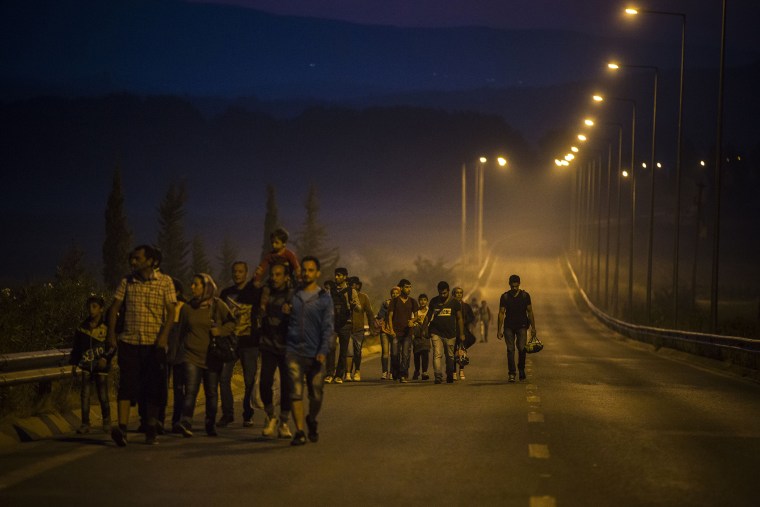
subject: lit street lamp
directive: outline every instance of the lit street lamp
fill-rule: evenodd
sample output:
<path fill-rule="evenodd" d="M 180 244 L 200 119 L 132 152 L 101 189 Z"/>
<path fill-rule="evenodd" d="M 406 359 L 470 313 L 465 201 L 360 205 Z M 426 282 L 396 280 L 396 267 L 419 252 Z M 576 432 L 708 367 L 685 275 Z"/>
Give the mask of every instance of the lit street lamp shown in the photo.
<path fill-rule="evenodd" d="M 482 262 L 483 234 L 483 213 L 485 165 L 487 161 L 486 157 L 480 157 L 479 160 L 478 172 L 476 179 L 477 183 L 478 225 L 478 236 L 477 240 L 478 256 L 478 266 L 480 266 Z M 496 160 L 499 167 L 506 167 L 508 161 L 503 157 L 499 156 Z"/>
<path fill-rule="evenodd" d="M 675 209 L 675 223 L 674 242 L 673 265 L 673 282 L 672 286 L 673 300 L 673 323 L 674 327 L 678 326 L 679 259 L 680 237 L 680 211 L 681 189 L 681 158 L 683 111 L 684 85 L 685 41 L 686 15 L 683 13 L 647 10 L 647 9 L 628 8 L 624 11 L 630 15 L 636 15 L 642 13 L 676 16 L 681 17 L 681 41 L 678 121 L 676 152 L 675 181 L 676 190 Z"/>

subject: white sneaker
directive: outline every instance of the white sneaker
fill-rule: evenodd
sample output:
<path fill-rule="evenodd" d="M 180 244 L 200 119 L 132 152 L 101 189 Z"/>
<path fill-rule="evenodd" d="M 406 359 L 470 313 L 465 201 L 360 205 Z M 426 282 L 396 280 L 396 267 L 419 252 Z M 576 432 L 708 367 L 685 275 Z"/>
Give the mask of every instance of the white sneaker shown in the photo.
<path fill-rule="evenodd" d="M 360 382 L 361 380 L 361 375 L 359 370 L 356 370 L 353 375 L 353 381 L 356 382 Z"/>
<path fill-rule="evenodd" d="M 345 375 L 345 380 L 346 382 L 350 382 L 353 381 L 352 376 L 353 375 L 349 372 L 348 371 Z"/>
<path fill-rule="evenodd" d="M 388 372 L 383 372 L 381 376 L 381 380 L 387 380 L 388 376 Z"/>
<path fill-rule="evenodd" d="M 459 379 L 461 380 L 465 380 L 465 374 L 463 370 L 460 370 L 459 375 Z"/>
<path fill-rule="evenodd" d="M 326 376 L 324 379 L 324 383 L 327 384 L 331 384 L 333 381 L 333 377 L 331 376 Z"/>
<path fill-rule="evenodd" d="M 281 422 L 278 427 L 278 438 L 285 439 L 289 439 L 293 437 L 292 433 L 287 423 L 285 422 Z"/>
<path fill-rule="evenodd" d="M 268 437 L 274 437 L 276 431 L 278 427 L 279 421 L 277 417 L 268 417 L 265 422 L 265 426 L 262 432 L 262 435 Z"/>

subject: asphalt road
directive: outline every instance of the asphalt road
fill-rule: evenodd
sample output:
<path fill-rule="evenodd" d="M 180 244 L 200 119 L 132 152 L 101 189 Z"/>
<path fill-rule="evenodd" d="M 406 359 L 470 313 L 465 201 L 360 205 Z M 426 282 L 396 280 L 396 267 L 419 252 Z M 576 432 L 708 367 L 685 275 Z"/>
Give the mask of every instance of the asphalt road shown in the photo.
<path fill-rule="evenodd" d="M 0 505 L 47 505 L 63 502 L 85 505 L 337 505 L 590 506 L 756 506 L 760 497 L 760 385 L 621 338 L 575 307 L 556 259 L 497 259 L 485 292 L 493 310 L 511 272 L 521 274 L 524 288 L 531 293 L 539 334 L 547 348 L 528 358 L 528 381 L 509 385 L 506 380 L 506 350 L 493 331 L 489 343 L 472 346 L 466 380 L 435 386 L 432 381 L 401 384 L 380 381 L 379 358 L 368 359 L 362 369 L 364 382 L 327 386 L 318 443 L 292 448 L 287 441 L 262 439 L 263 412 L 256 412 L 254 428 L 242 428 L 239 422 L 221 430 L 219 438 L 165 436 L 156 447 L 143 445 L 141 435 L 132 433 L 128 448 L 117 448 L 106 435 L 73 436 L 22 444 L 0 450 Z"/>

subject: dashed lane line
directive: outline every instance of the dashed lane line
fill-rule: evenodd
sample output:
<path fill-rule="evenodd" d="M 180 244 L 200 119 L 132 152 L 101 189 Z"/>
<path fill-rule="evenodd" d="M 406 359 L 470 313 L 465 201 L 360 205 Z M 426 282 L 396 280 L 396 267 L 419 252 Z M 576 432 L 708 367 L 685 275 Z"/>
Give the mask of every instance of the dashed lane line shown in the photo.
<path fill-rule="evenodd" d="M 543 496 L 537 497 L 533 496 L 535 497 L 530 497 L 529 507 L 556 507 L 556 498 L 549 496 Z"/>
<path fill-rule="evenodd" d="M 544 459 L 548 459 L 550 456 L 548 445 L 544 444 L 528 444 L 529 457 L 531 458 Z"/>
<path fill-rule="evenodd" d="M 528 422 L 531 423 L 544 423 L 545 421 L 544 415 L 542 413 L 534 411 L 532 411 L 528 413 Z"/>

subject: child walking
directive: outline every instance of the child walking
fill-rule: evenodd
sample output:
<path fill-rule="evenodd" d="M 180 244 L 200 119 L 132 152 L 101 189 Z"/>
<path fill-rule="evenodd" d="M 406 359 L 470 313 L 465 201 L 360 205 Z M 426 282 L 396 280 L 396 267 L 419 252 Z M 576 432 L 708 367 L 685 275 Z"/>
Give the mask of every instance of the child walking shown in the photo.
<path fill-rule="evenodd" d="M 92 383 L 96 385 L 98 397 L 101 407 L 103 430 L 108 433 L 111 429 L 110 415 L 108 376 L 115 350 L 107 350 L 106 338 L 107 326 L 104 321 L 104 309 L 105 303 L 102 297 L 93 295 L 88 298 L 86 305 L 88 312 L 88 316 L 75 332 L 70 359 L 72 377 L 77 377 L 77 367 L 81 373 L 81 426 L 77 429 L 77 433 L 82 434 L 90 433 L 90 392 Z"/>

